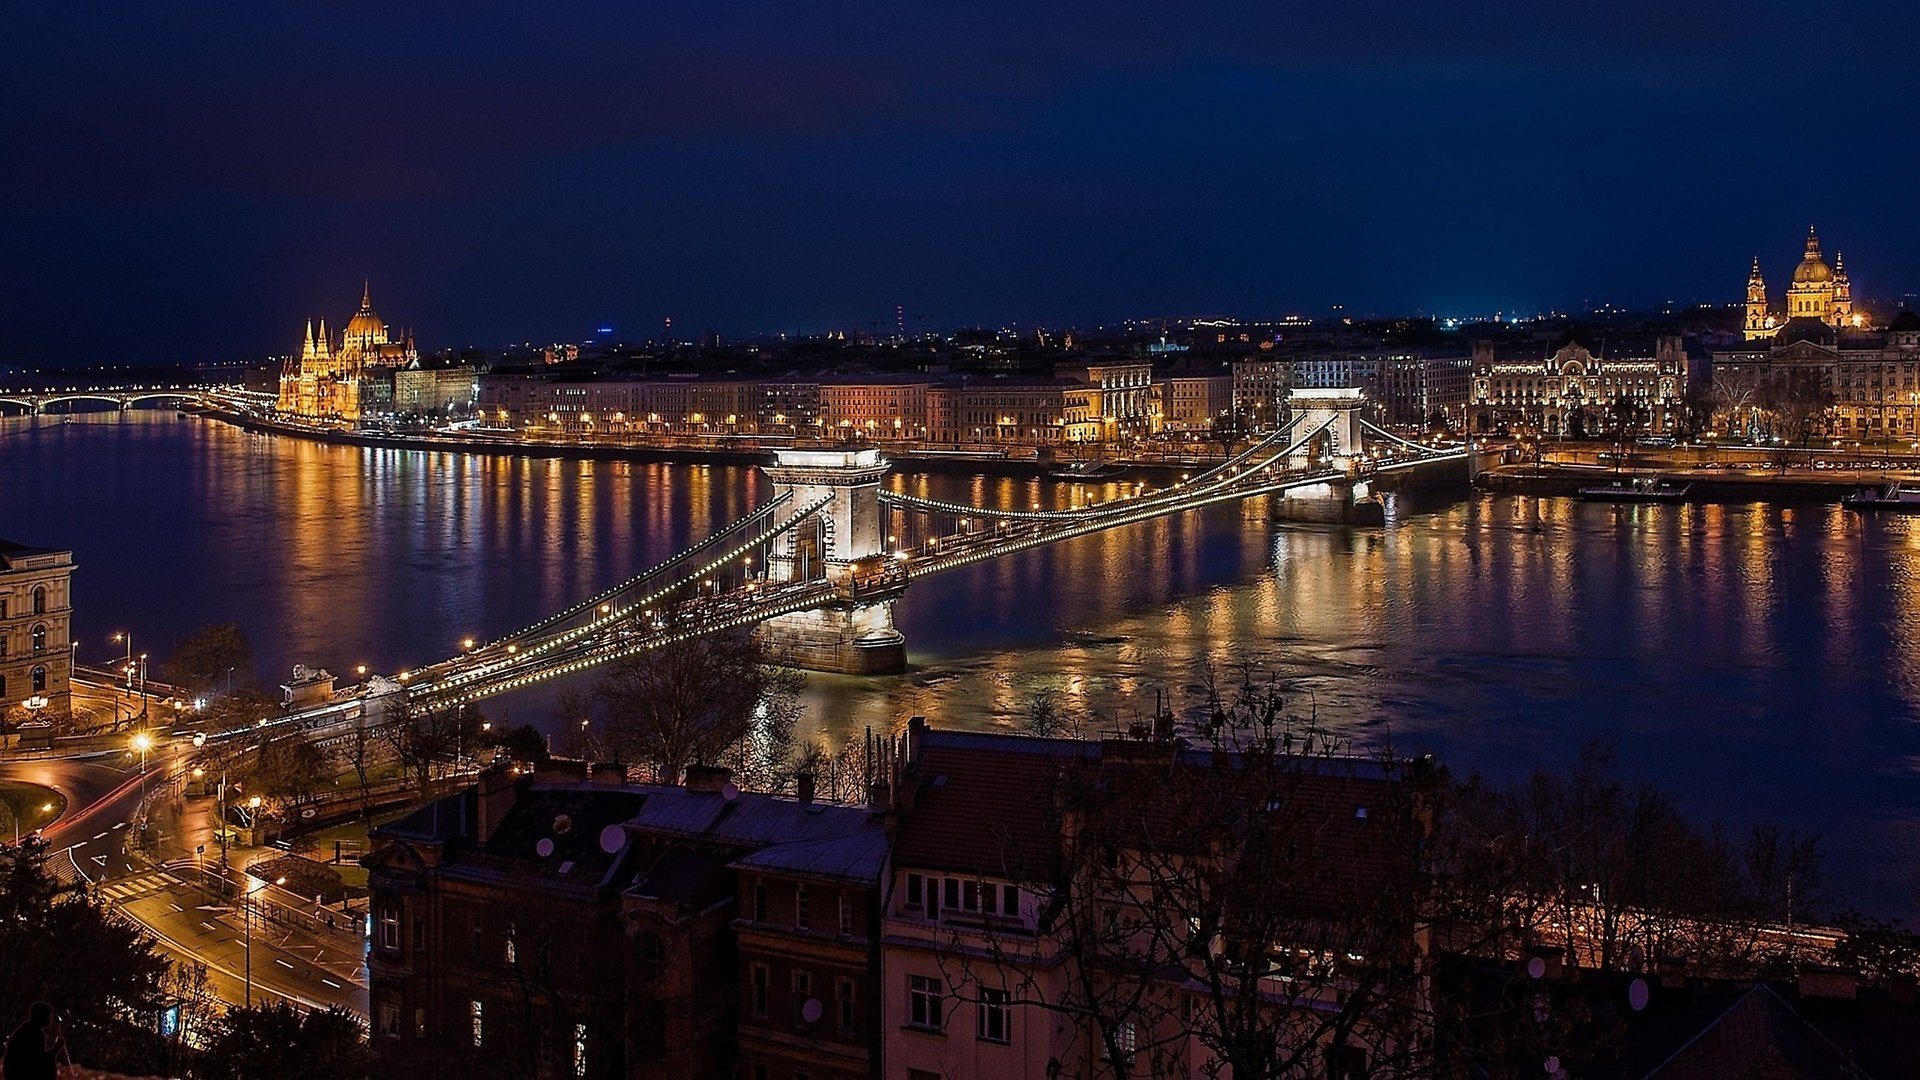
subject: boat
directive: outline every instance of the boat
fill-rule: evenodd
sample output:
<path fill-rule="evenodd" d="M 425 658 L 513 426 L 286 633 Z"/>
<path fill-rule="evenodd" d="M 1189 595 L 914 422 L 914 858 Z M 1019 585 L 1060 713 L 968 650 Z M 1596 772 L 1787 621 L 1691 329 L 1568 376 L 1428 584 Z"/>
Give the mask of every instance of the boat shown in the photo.
<path fill-rule="evenodd" d="M 1865 488 L 1842 497 L 1842 504 L 1850 509 L 1863 512 L 1870 511 L 1890 511 L 1904 513 L 1920 513 L 1920 491 L 1907 489 L 1897 482 L 1891 482 L 1881 487 Z"/>
<path fill-rule="evenodd" d="M 1083 481 L 1109 478 L 1122 472 L 1122 467 L 1114 463 L 1098 460 L 1090 460 L 1081 462 L 1048 472 L 1048 477 L 1056 479 Z"/>
<path fill-rule="evenodd" d="M 1675 503 L 1685 501 L 1691 489 L 1691 484 L 1669 484 L 1657 477 L 1639 477 L 1626 481 L 1616 481 L 1609 485 L 1583 487 L 1577 490 L 1580 499 L 1592 501 Z"/>

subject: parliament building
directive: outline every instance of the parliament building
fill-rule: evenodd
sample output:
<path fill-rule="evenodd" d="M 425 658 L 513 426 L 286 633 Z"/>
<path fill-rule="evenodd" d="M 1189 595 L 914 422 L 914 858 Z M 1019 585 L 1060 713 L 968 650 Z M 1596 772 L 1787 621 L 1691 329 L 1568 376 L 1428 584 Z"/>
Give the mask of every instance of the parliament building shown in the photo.
<path fill-rule="evenodd" d="M 286 360 L 280 377 L 277 408 L 280 414 L 304 420 L 354 423 L 377 412 L 392 412 L 393 375 L 398 369 L 418 367 L 418 355 L 411 333 L 392 339 L 386 323 L 372 309 L 369 285 L 363 289 L 362 303 L 337 340 L 331 336 L 323 318 L 317 328 L 309 321 L 300 355 Z"/>

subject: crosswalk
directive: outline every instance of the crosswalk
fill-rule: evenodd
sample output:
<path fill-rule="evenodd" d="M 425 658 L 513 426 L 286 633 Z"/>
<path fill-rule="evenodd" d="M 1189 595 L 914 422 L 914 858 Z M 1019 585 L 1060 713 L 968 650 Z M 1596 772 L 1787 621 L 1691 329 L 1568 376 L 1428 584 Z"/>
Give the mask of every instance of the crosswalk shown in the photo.
<path fill-rule="evenodd" d="M 140 898 L 182 884 L 182 879 L 163 869 L 140 874 L 100 886 L 97 891 L 100 896 L 109 902 L 119 904 Z"/>

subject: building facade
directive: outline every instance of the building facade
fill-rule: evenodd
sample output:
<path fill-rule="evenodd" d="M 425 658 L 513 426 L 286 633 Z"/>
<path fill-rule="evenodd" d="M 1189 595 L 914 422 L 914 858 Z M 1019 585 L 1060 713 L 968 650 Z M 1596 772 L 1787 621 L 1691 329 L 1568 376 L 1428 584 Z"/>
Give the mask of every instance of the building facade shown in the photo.
<path fill-rule="evenodd" d="M 1774 437 L 1797 442 L 1813 436 L 1856 442 L 1920 443 L 1920 317 L 1910 311 L 1899 314 L 1880 330 L 1837 328 L 1812 317 L 1789 320 L 1760 345 L 1715 351 L 1711 356 L 1714 398 L 1719 417 L 1730 433 L 1744 437 Z"/>
<path fill-rule="evenodd" d="M 418 356 L 411 334 L 391 338 L 386 323 L 371 309 L 370 284 L 363 291 L 362 303 L 336 341 L 323 318 L 316 327 L 309 321 L 299 356 L 287 359 L 280 374 L 277 407 L 282 416 L 308 421 L 352 424 L 393 412 L 394 371 L 417 364 Z"/>
<path fill-rule="evenodd" d="M 1497 346 L 1490 342 L 1476 342 L 1473 360 L 1472 431 L 1528 431 L 1549 437 L 1597 437 L 1608 433 L 1671 434 L 1685 405 L 1688 381 L 1688 355 L 1680 336 L 1662 336 L 1644 341 L 1606 340 L 1599 351 L 1575 339 L 1550 348 L 1532 343 Z"/>
<path fill-rule="evenodd" d="M 71 647 L 71 578 L 75 568 L 71 551 L 31 547 L 0 539 L 0 704 L 10 732 L 22 721 L 63 719 L 71 714 L 71 682 L 73 651 Z"/>
<path fill-rule="evenodd" d="M 1233 407 L 1233 376 L 1229 373 L 1203 375 L 1187 374 L 1170 374 L 1162 376 L 1156 384 L 1159 400 L 1160 425 L 1167 430 L 1193 432 L 1211 431 L 1215 424 L 1231 416 Z"/>

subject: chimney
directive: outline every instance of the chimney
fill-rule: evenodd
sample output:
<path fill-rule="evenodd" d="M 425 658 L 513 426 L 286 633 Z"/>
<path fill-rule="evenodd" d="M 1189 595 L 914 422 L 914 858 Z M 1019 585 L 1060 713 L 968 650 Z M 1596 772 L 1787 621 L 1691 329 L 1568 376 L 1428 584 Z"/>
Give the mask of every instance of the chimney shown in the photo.
<path fill-rule="evenodd" d="M 815 796 L 816 777 L 811 770 L 799 772 L 795 777 L 796 798 L 798 802 L 803 805 L 812 803 Z"/>
<path fill-rule="evenodd" d="M 910 717 L 907 729 L 906 765 L 910 768 L 918 763 L 922 745 L 928 729 L 926 717 L 921 715 Z"/>
<path fill-rule="evenodd" d="M 628 781 L 625 766 L 617 763 L 607 762 L 600 762 L 593 765 L 590 776 L 591 783 L 598 786 L 622 786 Z"/>
<path fill-rule="evenodd" d="M 722 766 L 702 765 L 691 765 L 686 770 L 684 787 L 689 791 L 717 793 L 722 791 L 730 780 L 730 770 Z"/>
<path fill-rule="evenodd" d="M 518 798 L 518 777 L 504 761 L 491 766 L 480 773 L 476 788 L 476 807 L 475 840 L 485 845 Z"/>

